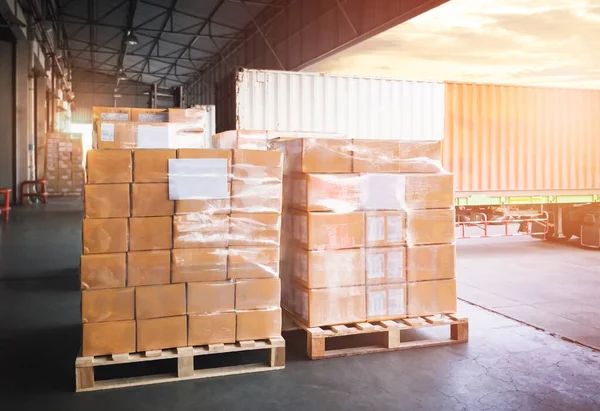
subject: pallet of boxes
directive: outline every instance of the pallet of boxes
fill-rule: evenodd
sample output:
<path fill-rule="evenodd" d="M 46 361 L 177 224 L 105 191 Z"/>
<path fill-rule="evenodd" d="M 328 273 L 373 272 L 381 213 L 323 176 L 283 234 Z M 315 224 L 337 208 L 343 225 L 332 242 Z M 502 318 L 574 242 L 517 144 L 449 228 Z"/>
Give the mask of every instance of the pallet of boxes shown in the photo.
<path fill-rule="evenodd" d="M 45 177 L 47 185 L 47 194 L 53 196 L 57 196 L 82 195 L 85 181 L 82 135 L 77 133 L 49 133 L 46 137 L 46 146 Z"/>
<path fill-rule="evenodd" d="M 370 140 L 292 139 L 272 142 L 273 148 L 285 154 L 284 179 L 284 207 L 282 235 L 282 306 L 293 321 L 307 332 L 308 356 L 313 359 L 463 342 L 468 340 L 468 320 L 456 315 L 457 305 L 455 274 L 454 215 L 453 176 L 443 171 L 440 166 L 441 142 L 397 142 Z M 425 328 L 450 327 L 450 338 L 441 339 L 420 335 Z"/>
<path fill-rule="evenodd" d="M 279 266 L 282 195 L 282 154 L 277 152 L 244 150 L 178 149 L 135 149 L 97 149 L 88 152 L 81 266 L 83 342 L 80 355 L 76 361 L 76 389 L 82 391 L 281 369 L 285 363 L 285 343 L 281 336 L 281 323 Z M 177 374 L 95 381 L 94 370 L 104 366 L 157 360 L 177 361 Z M 265 354 L 265 364 L 236 364 L 232 366 L 207 369 L 201 365 L 217 356 L 240 351 L 252 351 Z"/>

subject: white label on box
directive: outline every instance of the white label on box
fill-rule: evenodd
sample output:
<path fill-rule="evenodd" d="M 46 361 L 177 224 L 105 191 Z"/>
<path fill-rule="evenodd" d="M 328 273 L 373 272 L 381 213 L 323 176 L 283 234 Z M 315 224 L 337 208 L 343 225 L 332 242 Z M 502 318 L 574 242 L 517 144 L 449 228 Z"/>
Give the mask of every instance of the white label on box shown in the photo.
<path fill-rule="evenodd" d="M 308 254 L 300 251 L 296 251 L 296 275 L 301 281 L 308 282 Z"/>
<path fill-rule="evenodd" d="M 384 223 L 384 217 L 367 217 L 367 242 L 376 242 L 385 240 Z"/>
<path fill-rule="evenodd" d="M 102 141 L 109 142 L 114 142 L 114 135 L 115 133 L 114 128 L 114 124 L 112 123 L 102 123 L 101 126 L 100 140 Z"/>
<path fill-rule="evenodd" d="M 307 205 L 307 184 L 306 180 L 302 179 L 298 179 L 297 182 L 296 192 L 298 196 L 299 197 L 297 202 L 299 206 L 306 207 Z"/>
<path fill-rule="evenodd" d="M 399 251 L 393 252 L 388 252 L 387 257 L 387 268 L 388 278 L 404 278 L 404 257 L 403 252 Z"/>
<path fill-rule="evenodd" d="M 387 240 L 391 242 L 400 242 L 404 240 L 403 223 L 403 217 L 399 216 L 387 216 Z"/>
<path fill-rule="evenodd" d="M 367 279 L 384 278 L 384 253 L 368 253 L 366 262 L 367 264 L 366 271 L 367 269 Z"/>
<path fill-rule="evenodd" d="M 228 181 L 227 159 L 217 158 L 210 158 L 208 159 L 169 159 L 168 163 L 169 181 L 169 200 L 175 200 L 211 199 L 229 198 Z"/>
<path fill-rule="evenodd" d="M 406 310 L 404 293 L 404 289 L 388 289 L 388 300 L 389 302 L 388 313 L 390 316 L 397 315 L 406 315 Z"/>
<path fill-rule="evenodd" d="M 100 117 L 102 121 L 129 121 L 129 115 L 126 113 L 115 113 L 112 112 L 108 113 L 101 113 Z"/>
<path fill-rule="evenodd" d="M 138 116 L 138 121 L 143 122 L 168 122 L 168 115 L 167 111 L 162 113 L 140 113 Z"/>
<path fill-rule="evenodd" d="M 406 195 L 405 191 L 406 180 L 404 175 L 392 174 L 366 174 L 361 176 L 360 193 L 360 199 L 362 210 L 401 210 L 405 208 L 405 199 Z"/>
<path fill-rule="evenodd" d="M 368 317 L 377 316 L 382 316 L 386 315 L 386 291 L 370 291 L 368 294 Z"/>
<path fill-rule="evenodd" d="M 148 125 L 139 125 L 137 131 L 137 148 L 154 149 L 165 149 L 169 148 L 169 133 L 168 126 Z"/>

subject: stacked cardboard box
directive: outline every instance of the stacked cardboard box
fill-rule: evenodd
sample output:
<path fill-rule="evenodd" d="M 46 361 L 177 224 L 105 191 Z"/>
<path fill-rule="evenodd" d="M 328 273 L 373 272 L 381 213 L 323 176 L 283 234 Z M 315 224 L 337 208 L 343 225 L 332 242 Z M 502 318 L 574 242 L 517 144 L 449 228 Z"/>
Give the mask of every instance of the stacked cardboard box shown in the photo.
<path fill-rule="evenodd" d="M 284 184 L 284 219 L 282 235 L 282 304 L 308 326 L 316 326 L 391 319 L 456 311 L 456 295 L 454 277 L 454 220 L 452 175 L 442 172 L 439 161 L 441 153 L 440 142 L 397 142 L 366 140 L 295 139 L 274 141 L 274 149 L 285 153 Z"/>
<path fill-rule="evenodd" d="M 81 134 L 73 133 L 49 133 L 46 138 L 46 154 L 45 177 L 47 181 L 47 190 L 49 194 L 82 194 L 85 180 L 82 139 Z"/>
<path fill-rule="evenodd" d="M 267 150 L 269 147 L 269 141 L 276 139 L 311 138 L 345 138 L 343 135 L 335 133 L 314 132 L 281 131 L 271 130 L 229 130 L 212 135 L 212 148 L 229 149 L 239 148 L 244 149 Z"/>
<path fill-rule="evenodd" d="M 83 251 L 81 266 L 83 339 L 82 355 L 89 356 L 122 353 L 270 338 L 281 335 L 280 285 L 278 274 L 282 189 L 282 157 L 280 153 L 239 150 L 170 149 L 142 150 L 113 149 L 89 151 L 87 161 L 88 178 L 85 190 L 85 219 L 83 223 Z"/>

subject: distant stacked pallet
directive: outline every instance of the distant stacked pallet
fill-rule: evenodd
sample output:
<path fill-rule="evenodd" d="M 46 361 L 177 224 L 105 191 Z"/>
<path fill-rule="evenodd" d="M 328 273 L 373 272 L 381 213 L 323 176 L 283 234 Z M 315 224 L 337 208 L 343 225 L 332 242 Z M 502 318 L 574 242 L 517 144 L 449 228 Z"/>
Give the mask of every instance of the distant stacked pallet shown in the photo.
<path fill-rule="evenodd" d="M 281 153 L 248 150 L 168 149 L 107 149 L 89 151 L 87 161 L 88 180 L 85 189 L 85 218 L 83 222 L 83 254 L 81 258 L 82 311 L 83 333 L 82 356 L 91 358 L 78 360 L 79 389 L 94 389 L 94 382 L 89 382 L 89 368 L 120 362 L 144 361 L 148 358 L 189 358 L 196 355 L 266 348 L 272 350 L 269 370 L 283 366 L 285 345 L 281 337 L 279 261 L 282 199 L 282 157 Z M 178 376 L 187 378 L 208 376 L 202 372 L 189 369 Z M 112 354 L 112 362 L 97 358 Z M 85 374 L 79 368 L 88 368 Z"/>
<path fill-rule="evenodd" d="M 47 190 L 49 195 L 81 195 L 85 184 L 84 157 L 81 134 L 75 133 L 49 133 L 46 137 L 46 159 L 45 178 L 47 181 Z"/>
<path fill-rule="evenodd" d="M 284 184 L 284 217 L 282 233 L 282 305 L 305 328 L 351 324 L 364 324 L 358 328 L 373 330 L 364 323 L 456 313 L 453 177 L 440 167 L 441 146 L 439 142 L 397 142 L 369 140 L 292 139 L 273 142 L 273 148 L 285 153 Z"/>

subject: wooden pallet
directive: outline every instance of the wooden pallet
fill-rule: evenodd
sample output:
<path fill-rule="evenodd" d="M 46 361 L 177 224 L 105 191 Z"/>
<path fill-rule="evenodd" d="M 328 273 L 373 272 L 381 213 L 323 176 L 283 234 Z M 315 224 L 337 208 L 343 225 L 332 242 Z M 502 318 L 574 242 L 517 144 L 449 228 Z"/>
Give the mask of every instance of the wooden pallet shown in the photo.
<path fill-rule="evenodd" d="M 298 326 L 307 332 L 307 354 L 310 359 L 317 359 L 357 355 L 419 348 L 468 342 L 468 319 L 455 314 L 450 314 L 431 316 L 425 316 L 385 321 L 377 321 L 318 327 L 308 327 L 300 320 L 291 313 L 287 312 L 288 316 L 294 320 Z M 445 326 L 450 326 L 450 338 L 435 338 L 427 337 L 417 340 L 403 341 L 400 334 L 404 331 Z M 356 347 L 330 349 L 326 347 L 326 340 L 334 338 L 342 340 L 341 345 L 347 340 L 356 336 L 374 334 L 376 333 L 381 336 L 377 345 L 369 344 Z"/>
<path fill-rule="evenodd" d="M 78 392 L 130 387 L 135 386 L 204 378 L 277 370 L 285 368 L 285 340 L 281 337 L 265 340 L 257 340 L 243 341 L 232 344 L 222 344 L 151 351 L 147 351 L 143 353 L 121 354 L 115 354 L 111 356 L 83 357 L 78 357 L 75 362 L 76 378 L 76 391 Z M 169 374 L 148 375 L 130 378 L 119 378 L 96 381 L 94 371 L 96 367 L 133 363 L 137 363 L 158 360 L 177 360 L 177 374 Z M 220 355 L 228 353 L 255 350 L 270 350 L 269 362 L 264 364 L 248 364 L 206 369 L 194 369 L 194 358 L 198 356 L 213 355 Z"/>

